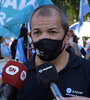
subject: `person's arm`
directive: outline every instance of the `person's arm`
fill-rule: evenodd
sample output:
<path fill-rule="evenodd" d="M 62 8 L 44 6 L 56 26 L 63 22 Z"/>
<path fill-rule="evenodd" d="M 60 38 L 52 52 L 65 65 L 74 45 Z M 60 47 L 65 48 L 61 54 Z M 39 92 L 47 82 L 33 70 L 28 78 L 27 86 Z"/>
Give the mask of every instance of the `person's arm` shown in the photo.
<path fill-rule="evenodd" d="M 76 97 L 61 97 L 60 100 L 90 100 L 90 98 L 86 97 L 74 96 Z"/>
<path fill-rule="evenodd" d="M 85 58 L 88 60 L 90 60 L 90 54 L 86 54 L 88 55 L 85 55 Z"/>
<path fill-rule="evenodd" d="M 12 59 L 12 55 L 8 56 L 10 57 L 6 57 L 6 59 Z"/>
<path fill-rule="evenodd" d="M 2 49 L 1 52 L 1 57 L 3 57 L 5 59 L 12 59 L 12 55 L 11 54 L 8 58 L 7 56 L 3 56 Z"/>
<path fill-rule="evenodd" d="M 2 48 L 1 51 L 1 57 L 4 57 L 2 52 Z"/>
<path fill-rule="evenodd" d="M 2 83 L 2 78 L 0 76 L 0 86 Z"/>
<path fill-rule="evenodd" d="M 86 52 L 84 48 L 82 47 L 80 51 L 83 56 L 85 57 L 86 56 Z"/>

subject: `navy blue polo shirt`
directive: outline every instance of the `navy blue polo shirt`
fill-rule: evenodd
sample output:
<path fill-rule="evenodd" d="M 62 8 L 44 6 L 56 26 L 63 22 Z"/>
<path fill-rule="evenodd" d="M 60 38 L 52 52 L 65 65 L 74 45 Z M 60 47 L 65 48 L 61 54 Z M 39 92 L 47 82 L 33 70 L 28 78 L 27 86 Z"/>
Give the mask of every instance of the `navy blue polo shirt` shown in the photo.
<path fill-rule="evenodd" d="M 71 52 L 70 51 L 69 61 L 68 63 L 63 70 L 62 70 L 58 73 L 60 82 L 60 90 L 63 96 L 66 97 L 77 96 L 81 96 L 90 97 L 90 63 L 89 61 L 78 56 Z M 18 91 L 17 96 L 17 100 L 52 100 L 54 98 L 51 92 L 50 91 L 46 91 L 42 89 L 42 88 L 39 84 L 37 79 L 37 75 L 35 69 L 34 60 L 34 56 L 32 56 L 31 59 L 24 63 L 27 67 L 28 69 L 28 73 L 27 78 L 22 88 Z"/>

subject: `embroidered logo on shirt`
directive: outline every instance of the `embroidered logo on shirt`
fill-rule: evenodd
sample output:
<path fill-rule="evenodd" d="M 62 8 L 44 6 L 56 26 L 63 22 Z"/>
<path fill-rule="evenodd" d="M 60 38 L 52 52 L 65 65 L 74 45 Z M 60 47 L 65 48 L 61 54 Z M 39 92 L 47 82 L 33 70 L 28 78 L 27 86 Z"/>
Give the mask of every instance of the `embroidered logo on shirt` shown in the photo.
<path fill-rule="evenodd" d="M 73 96 L 82 95 L 83 93 L 83 92 L 71 89 L 72 88 L 67 88 L 66 91 L 66 95 L 69 96 Z"/>

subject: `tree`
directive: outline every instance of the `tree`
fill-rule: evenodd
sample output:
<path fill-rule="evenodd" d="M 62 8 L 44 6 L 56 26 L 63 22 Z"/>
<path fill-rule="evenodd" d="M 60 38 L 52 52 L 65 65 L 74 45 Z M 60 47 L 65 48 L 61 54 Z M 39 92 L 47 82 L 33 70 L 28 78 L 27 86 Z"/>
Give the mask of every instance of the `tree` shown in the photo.
<path fill-rule="evenodd" d="M 79 21 L 79 10 L 80 4 L 80 0 L 52 0 L 54 3 L 55 4 L 65 9 L 67 13 L 69 21 L 69 23 L 70 25 L 74 23 Z M 86 20 L 90 19 L 90 14 L 87 14 L 84 18 L 84 20 Z M 88 1 L 90 5 L 90 0 L 88 0 Z"/>

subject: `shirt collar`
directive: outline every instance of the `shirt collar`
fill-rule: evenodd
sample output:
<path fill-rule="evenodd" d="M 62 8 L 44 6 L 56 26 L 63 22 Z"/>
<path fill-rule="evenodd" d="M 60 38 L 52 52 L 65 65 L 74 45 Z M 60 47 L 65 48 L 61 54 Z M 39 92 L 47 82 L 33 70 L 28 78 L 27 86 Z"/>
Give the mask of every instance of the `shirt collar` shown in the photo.
<path fill-rule="evenodd" d="M 35 53 L 34 55 L 29 58 L 31 59 L 29 59 L 23 64 L 27 66 L 28 70 L 35 70 L 35 59 L 34 61 L 35 57 Z"/>
<path fill-rule="evenodd" d="M 69 54 L 69 59 L 68 63 L 65 68 L 65 69 L 78 67 L 82 62 L 82 58 L 80 56 L 74 55 L 76 54 L 71 51 L 69 52 L 70 56 Z"/>
<path fill-rule="evenodd" d="M 69 54 L 69 59 L 68 63 L 64 69 L 73 68 L 78 67 L 82 62 L 82 58 L 74 54 L 76 53 L 72 52 L 72 50 L 69 52 L 70 56 Z M 24 64 L 27 66 L 28 70 L 35 70 L 35 53 L 32 57 L 31 55 L 31 58 L 27 60 Z"/>

